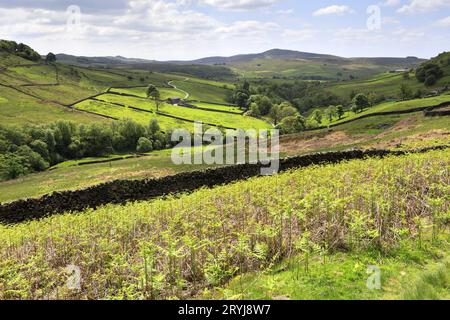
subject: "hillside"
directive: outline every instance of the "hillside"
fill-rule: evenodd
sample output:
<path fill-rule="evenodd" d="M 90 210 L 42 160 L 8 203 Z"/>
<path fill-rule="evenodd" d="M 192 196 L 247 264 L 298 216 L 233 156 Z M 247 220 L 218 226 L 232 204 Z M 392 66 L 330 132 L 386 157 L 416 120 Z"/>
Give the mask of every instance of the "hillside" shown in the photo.
<path fill-rule="evenodd" d="M 401 58 L 346 58 L 330 55 L 302 52 L 289 50 L 274 49 L 265 52 L 256 54 L 238 55 L 230 57 L 213 57 L 200 59 L 183 63 L 189 63 L 213 65 L 225 65 L 230 67 L 234 71 L 242 76 L 253 78 L 263 78 L 270 77 L 274 78 L 301 79 L 330 80 L 356 78 L 366 77 L 384 71 L 393 70 L 401 68 L 413 68 L 425 60 L 413 57 Z"/>
<path fill-rule="evenodd" d="M 151 70 L 161 72 L 179 72 L 201 77 L 221 79 L 233 79 L 237 75 L 249 78 L 273 78 L 330 80 L 341 79 L 362 78 L 382 72 L 391 70 L 415 67 L 425 60 L 414 57 L 398 58 L 346 58 L 330 55 L 278 49 L 273 49 L 262 53 L 252 54 L 244 54 L 228 57 L 209 57 L 187 61 L 154 61 L 138 59 L 129 59 L 121 57 L 79 57 L 61 54 L 57 55 L 58 60 L 64 63 L 87 66 L 121 67 L 132 66 L 136 68 Z"/>
<path fill-rule="evenodd" d="M 449 154 L 447 150 L 380 159 L 357 160 L 333 165 L 316 166 L 292 171 L 273 177 L 255 178 L 233 184 L 165 199 L 107 206 L 75 215 L 69 213 L 13 226 L 0 226 L 0 269 L 5 271 L 1 279 L 0 299 L 189 299 L 200 297 L 287 299 L 311 298 L 330 299 L 374 299 L 435 297 L 445 299 L 448 295 L 448 276 L 437 277 L 448 270 L 449 236 L 444 224 L 449 205 L 445 200 L 448 176 Z M 66 273 L 64 267 L 74 263 L 82 272 L 81 290 L 68 290 L 65 285 Z M 382 285 L 377 291 L 366 287 L 366 265 L 374 265 L 383 270 Z M 413 291 L 419 284 L 403 274 L 425 277 L 431 271 L 435 276 L 428 291 Z M 269 282 L 276 277 L 284 277 L 280 282 Z M 431 267 L 438 263 L 438 272 Z"/>
<path fill-rule="evenodd" d="M 434 83 L 430 85 L 425 85 L 423 80 L 421 83 L 416 77 L 416 72 L 408 72 L 392 73 L 388 72 L 376 75 L 368 79 L 358 80 L 346 82 L 331 82 L 324 84 L 324 89 L 325 89 L 343 98 L 349 98 L 352 92 L 363 93 L 369 94 L 368 93 L 373 92 L 384 96 L 389 99 L 394 99 L 398 97 L 402 84 L 409 90 L 411 95 L 413 96 L 419 92 L 426 93 L 438 88 L 443 88 L 450 85 L 450 52 L 445 52 L 417 66 L 432 64 L 438 65 L 442 71 L 442 76 Z"/>

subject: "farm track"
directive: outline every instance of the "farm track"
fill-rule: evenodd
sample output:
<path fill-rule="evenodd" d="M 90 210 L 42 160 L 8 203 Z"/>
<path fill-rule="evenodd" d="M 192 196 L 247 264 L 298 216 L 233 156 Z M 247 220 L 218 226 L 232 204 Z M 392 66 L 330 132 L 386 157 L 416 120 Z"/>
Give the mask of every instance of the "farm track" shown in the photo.
<path fill-rule="evenodd" d="M 188 100 L 188 99 L 190 95 L 189 93 L 183 90 L 178 88 L 172 83 L 174 80 L 168 82 L 168 85 L 174 89 L 179 91 L 185 94 L 184 100 Z M 181 81 L 184 82 L 185 82 L 189 80 L 189 78 L 185 78 L 185 79 Z"/>

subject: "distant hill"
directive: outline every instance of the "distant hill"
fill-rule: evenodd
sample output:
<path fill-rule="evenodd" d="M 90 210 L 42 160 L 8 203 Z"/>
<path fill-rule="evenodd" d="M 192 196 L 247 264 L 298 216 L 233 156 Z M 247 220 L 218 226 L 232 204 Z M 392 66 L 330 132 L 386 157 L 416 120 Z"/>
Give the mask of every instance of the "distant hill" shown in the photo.
<path fill-rule="evenodd" d="M 108 67 L 134 65 L 151 70 L 169 72 L 186 72 L 186 69 L 194 71 L 196 76 L 202 76 L 200 73 L 213 77 L 212 75 L 216 70 L 220 78 L 231 77 L 235 74 L 239 76 L 254 78 L 270 78 L 314 80 L 346 80 L 358 78 L 365 78 L 382 72 L 399 69 L 415 68 L 426 60 L 415 57 L 407 57 L 403 58 L 387 57 L 363 58 L 365 57 L 347 58 L 332 55 L 277 49 L 273 49 L 262 53 L 248 54 L 243 54 L 227 57 L 220 56 L 210 57 L 187 61 L 158 61 L 123 57 L 119 56 L 113 57 L 80 57 L 63 54 L 57 54 L 58 61 L 69 64 L 89 66 L 104 66 Z M 210 67 L 222 67 L 214 69 Z M 226 72 L 225 68 L 231 70 Z M 180 66 L 190 66 L 181 68 Z"/>
<path fill-rule="evenodd" d="M 136 58 L 128 58 L 120 56 L 116 56 L 112 57 L 113 56 L 99 57 L 93 57 L 77 56 L 65 54 L 57 54 L 56 57 L 59 62 L 77 65 L 118 65 L 129 64 L 148 63 L 152 63 L 156 61 Z"/>
<path fill-rule="evenodd" d="M 282 59 L 286 60 L 293 59 L 318 60 L 316 59 L 328 60 L 332 61 L 333 60 L 339 61 L 340 60 L 344 60 L 343 58 L 331 55 L 302 52 L 290 50 L 274 49 L 262 53 L 252 54 L 245 54 L 237 55 L 229 57 L 208 57 L 190 61 L 170 61 L 173 63 L 177 63 L 184 64 L 182 63 L 196 64 L 206 64 L 210 65 L 215 64 L 229 64 L 247 62 L 263 59 Z"/>

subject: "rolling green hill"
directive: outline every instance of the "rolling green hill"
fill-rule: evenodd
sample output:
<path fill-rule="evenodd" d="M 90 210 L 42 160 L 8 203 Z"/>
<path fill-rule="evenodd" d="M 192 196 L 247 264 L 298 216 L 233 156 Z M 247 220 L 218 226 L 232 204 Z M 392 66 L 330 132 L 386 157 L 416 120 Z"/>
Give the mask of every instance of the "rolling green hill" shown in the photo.
<path fill-rule="evenodd" d="M 339 97 L 347 99 L 351 96 L 352 92 L 365 93 L 374 92 L 378 94 L 383 95 L 387 98 L 397 98 L 399 94 L 401 85 L 405 85 L 414 95 L 419 90 L 425 93 L 437 88 L 441 88 L 450 85 L 450 52 L 443 53 L 427 62 L 423 64 L 434 63 L 439 65 L 443 73 L 442 77 L 438 79 L 434 85 L 427 86 L 422 82 L 418 81 L 414 72 L 402 73 L 383 73 L 367 79 L 344 82 L 330 82 L 323 85 L 323 88 L 339 96 Z"/>

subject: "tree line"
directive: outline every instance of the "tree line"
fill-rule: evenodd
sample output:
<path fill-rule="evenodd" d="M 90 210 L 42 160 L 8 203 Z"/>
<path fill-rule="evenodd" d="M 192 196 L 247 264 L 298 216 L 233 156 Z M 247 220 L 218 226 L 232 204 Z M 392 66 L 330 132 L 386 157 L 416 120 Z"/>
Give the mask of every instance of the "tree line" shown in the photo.
<path fill-rule="evenodd" d="M 102 123 L 80 124 L 68 121 L 60 121 L 46 125 L 17 127 L 8 127 L 0 126 L 0 179 L 13 179 L 23 175 L 48 169 L 49 167 L 67 160 L 80 159 L 86 157 L 98 157 L 118 153 L 134 152 L 143 153 L 170 147 L 172 146 L 170 139 L 171 132 L 162 132 L 156 119 L 152 119 L 146 127 L 130 119 L 126 119 L 106 124 Z"/>

